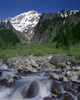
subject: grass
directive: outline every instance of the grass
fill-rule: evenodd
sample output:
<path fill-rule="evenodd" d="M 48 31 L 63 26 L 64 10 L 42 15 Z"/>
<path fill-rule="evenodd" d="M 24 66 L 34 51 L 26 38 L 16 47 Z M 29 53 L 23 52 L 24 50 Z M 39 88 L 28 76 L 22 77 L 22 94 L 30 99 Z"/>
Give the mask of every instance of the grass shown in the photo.
<path fill-rule="evenodd" d="M 2 49 L 0 49 L 0 58 L 5 60 L 9 58 L 14 57 L 17 55 L 22 56 L 22 57 L 30 55 L 39 56 L 44 56 L 50 54 L 63 54 L 67 52 L 61 48 L 57 49 L 56 46 L 56 44 L 54 43 L 42 43 L 40 44 L 36 43 L 32 45 L 22 44 L 18 44 L 14 47 L 11 47 L 4 50 Z"/>
<path fill-rule="evenodd" d="M 15 47 L 11 47 L 4 50 L 2 49 L 0 49 L 0 59 L 3 59 L 5 62 L 8 58 L 15 57 L 17 55 L 23 57 L 31 55 L 38 56 L 43 56 L 51 54 L 66 54 L 67 52 L 67 51 L 60 47 L 61 48 L 56 48 L 56 43 L 42 43 L 40 44 L 36 43 L 31 45 L 23 44 L 17 44 Z M 75 44 L 77 45 L 71 47 L 70 50 L 70 52 L 69 53 L 74 56 L 77 58 L 75 59 L 80 59 L 80 43 Z"/>
<path fill-rule="evenodd" d="M 70 53 L 71 55 L 75 56 L 76 59 L 80 59 L 80 43 L 78 43 L 70 49 Z"/>

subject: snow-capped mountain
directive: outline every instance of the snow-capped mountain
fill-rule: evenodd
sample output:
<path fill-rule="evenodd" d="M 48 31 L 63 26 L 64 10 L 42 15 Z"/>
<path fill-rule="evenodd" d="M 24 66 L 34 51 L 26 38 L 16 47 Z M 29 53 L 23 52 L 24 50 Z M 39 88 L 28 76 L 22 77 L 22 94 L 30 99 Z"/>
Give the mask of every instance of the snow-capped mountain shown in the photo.
<path fill-rule="evenodd" d="M 6 28 L 11 29 L 14 31 L 14 32 L 22 42 L 23 43 L 29 43 L 34 34 L 34 30 L 33 32 L 35 26 L 36 26 L 39 21 L 41 14 L 33 10 L 26 12 L 16 16 L 12 18 L 10 18 L 10 17 L 0 21 L 0 25 L 4 25 Z"/>
<path fill-rule="evenodd" d="M 63 17 L 61 18 L 65 17 L 65 18 L 69 16 L 74 15 L 79 12 L 80 12 L 80 10 L 64 10 L 66 9 L 59 11 L 61 12 L 53 13 L 47 13 L 49 14 L 43 13 L 41 18 L 40 21 L 41 22 L 46 21 L 44 20 L 51 19 L 49 20 L 59 17 Z"/>
<path fill-rule="evenodd" d="M 10 22 L 14 29 L 22 33 L 23 32 L 27 32 L 29 28 L 32 28 L 36 26 L 39 21 L 41 14 L 33 10 L 32 11 L 26 12 L 16 16 L 12 18 L 8 18 L 3 20 L 5 22 L 11 21 Z M 57 13 L 58 14 L 62 17 L 68 17 L 70 15 L 75 14 L 80 10 L 75 10 L 71 11 L 67 10 L 63 10 Z"/>
<path fill-rule="evenodd" d="M 38 27 L 38 25 L 36 24 L 46 21 L 44 20 L 49 20 L 47 19 L 51 20 L 55 18 L 62 17 L 67 17 L 72 15 L 73 16 L 78 12 L 80 12 L 80 10 L 70 10 L 72 11 L 68 10 L 61 10 L 60 12 L 54 13 L 50 13 L 46 14 L 46 13 L 41 14 L 33 10 L 23 13 L 20 14 L 12 18 L 9 18 L 11 17 L 1 20 L 0 22 L 0 30 L 5 29 L 3 28 L 11 29 L 18 37 L 21 41 L 23 43 L 30 43 L 32 38 L 34 37 L 37 32 L 36 31 Z M 1 27 L 1 26 L 5 26 L 3 27 Z"/>
<path fill-rule="evenodd" d="M 37 12 L 33 10 L 25 13 L 23 13 L 12 18 L 8 18 L 4 20 L 5 22 L 10 21 L 15 30 L 22 32 L 24 31 L 27 32 L 30 26 L 31 27 L 35 27 L 38 22 L 40 18 L 41 14 L 37 13 Z"/>
<path fill-rule="evenodd" d="M 78 10 L 70 10 L 72 11 L 68 10 L 63 10 L 57 13 L 60 14 L 61 17 L 67 17 L 71 15 L 75 14 L 80 11 Z"/>

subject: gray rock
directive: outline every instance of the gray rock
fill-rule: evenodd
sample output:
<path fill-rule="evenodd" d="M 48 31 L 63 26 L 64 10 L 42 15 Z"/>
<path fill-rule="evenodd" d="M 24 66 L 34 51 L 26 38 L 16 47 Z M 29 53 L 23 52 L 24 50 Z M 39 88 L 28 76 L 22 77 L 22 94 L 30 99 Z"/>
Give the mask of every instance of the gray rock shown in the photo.
<path fill-rule="evenodd" d="M 4 79 L 2 80 L 2 84 L 3 82 L 5 86 L 10 87 L 15 83 L 15 81 L 11 75 L 6 75 Z"/>
<path fill-rule="evenodd" d="M 16 81 L 12 78 L 11 78 L 7 80 L 6 86 L 11 87 L 15 82 Z"/>
<path fill-rule="evenodd" d="M 59 80 L 59 75 L 54 73 L 54 74 L 50 76 L 50 79 L 57 80 Z"/>
<path fill-rule="evenodd" d="M 66 64 L 65 62 L 62 62 L 55 64 L 59 67 L 63 68 L 67 65 Z"/>
<path fill-rule="evenodd" d="M 65 55 L 54 55 L 50 61 L 50 63 L 54 65 L 62 67 L 60 66 L 64 67 L 66 64 L 65 59 Z"/>
<path fill-rule="evenodd" d="M 41 66 L 41 70 L 44 71 L 53 71 L 55 67 L 56 66 L 54 66 L 49 63 L 45 63 Z"/>
<path fill-rule="evenodd" d="M 26 62 L 27 65 L 31 65 L 33 67 L 37 68 L 38 66 L 35 60 L 31 59 Z"/>
<path fill-rule="evenodd" d="M 68 82 L 68 78 L 67 77 L 63 77 L 63 81 L 66 82 Z"/>
<path fill-rule="evenodd" d="M 70 78 L 71 81 L 76 82 L 77 82 L 78 76 L 77 74 L 73 74 Z"/>

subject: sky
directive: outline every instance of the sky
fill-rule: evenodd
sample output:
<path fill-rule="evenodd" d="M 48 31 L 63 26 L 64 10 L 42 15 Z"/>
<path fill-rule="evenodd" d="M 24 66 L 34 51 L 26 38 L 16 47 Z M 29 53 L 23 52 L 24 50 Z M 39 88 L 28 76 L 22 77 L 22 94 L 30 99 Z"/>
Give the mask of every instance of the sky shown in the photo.
<path fill-rule="evenodd" d="M 0 20 L 3 19 L 7 18 L 8 17 L 13 17 L 21 13 L 31 11 L 29 10 L 34 10 L 40 13 L 54 13 L 59 11 L 63 9 L 72 10 L 78 10 L 76 9 L 80 10 L 80 0 L 0 0 Z"/>

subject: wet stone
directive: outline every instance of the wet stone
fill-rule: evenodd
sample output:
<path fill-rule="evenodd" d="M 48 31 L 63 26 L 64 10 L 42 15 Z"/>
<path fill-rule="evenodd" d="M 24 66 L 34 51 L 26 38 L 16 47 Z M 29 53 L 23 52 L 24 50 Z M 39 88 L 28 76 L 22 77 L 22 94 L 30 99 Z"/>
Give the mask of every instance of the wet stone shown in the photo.
<path fill-rule="evenodd" d="M 72 95 L 68 93 L 64 93 L 64 94 L 61 100 L 75 100 L 75 99 Z"/>
<path fill-rule="evenodd" d="M 16 71 L 21 72 L 22 72 L 22 69 L 19 69 Z"/>
<path fill-rule="evenodd" d="M 80 100 L 80 91 L 77 96 L 77 99 Z"/>
<path fill-rule="evenodd" d="M 57 98 L 60 99 L 63 97 L 64 93 L 61 93 L 57 95 Z"/>
<path fill-rule="evenodd" d="M 49 72 L 45 72 L 44 76 L 50 76 L 50 73 Z"/>
<path fill-rule="evenodd" d="M 72 89 L 72 82 L 64 82 L 63 85 L 64 90 L 69 91 Z"/>
<path fill-rule="evenodd" d="M 61 87 L 59 83 L 55 81 L 53 81 L 52 84 L 51 88 L 51 92 L 54 94 L 58 94 L 62 92 Z"/>
<path fill-rule="evenodd" d="M 1 77 L 2 73 L 0 70 L 0 75 Z"/>
<path fill-rule="evenodd" d="M 12 78 L 11 78 L 7 80 L 5 85 L 8 87 L 11 87 L 15 82 L 16 81 Z"/>
<path fill-rule="evenodd" d="M 80 92 L 80 86 L 78 86 L 78 92 Z"/>
<path fill-rule="evenodd" d="M 49 97 L 44 97 L 44 99 L 42 100 L 57 100 L 55 98 Z"/>
<path fill-rule="evenodd" d="M 6 84 L 7 79 L 3 78 L 5 79 L 1 79 L 0 82 L 1 87 L 2 86 Z"/>
<path fill-rule="evenodd" d="M 14 76 L 13 78 L 16 80 L 20 80 L 22 78 L 19 76 Z"/>
<path fill-rule="evenodd" d="M 73 83 L 72 86 L 73 89 L 76 90 L 78 89 L 78 84 Z"/>
<path fill-rule="evenodd" d="M 23 71 L 24 74 L 31 74 L 33 72 L 29 71 Z"/>
<path fill-rule="evenodd" d="M 59 80 L 59 75 L 55 74 L 54 74 L 50 76 L 50 79 L 57 80 Z"/>
<path fill-rule="evenodd" d="M 27 91 L 26 91 L 24 96 L 27 98 L 32 98 L 36 96 L 37 96 L 37 95 L 39 91 L 39 86 L 38 82 L 34 81 L 33 81 L 29 87 Z"/>

